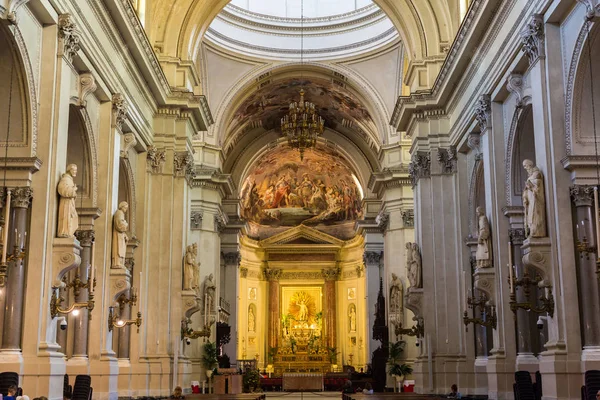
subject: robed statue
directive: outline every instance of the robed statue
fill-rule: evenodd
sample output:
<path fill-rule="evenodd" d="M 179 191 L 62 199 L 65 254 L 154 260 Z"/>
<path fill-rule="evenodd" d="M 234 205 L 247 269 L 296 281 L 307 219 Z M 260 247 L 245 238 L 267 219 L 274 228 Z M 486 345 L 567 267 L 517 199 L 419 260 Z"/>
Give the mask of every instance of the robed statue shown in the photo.
<path fill-rule="evenodd" d="M 206 315 L 210 315 L 214 308 L 214 304 L 216 291 L 216 286 L 213 279 L 213 274 L 210 274 L 206 279 L 204 283 L 204 291 L 205 311 Z"/>
<path fill-rule="evenodd" d="M 403 306 L 403 288 L 402 284 L 400 280 L 396 274 L 392 273 L 392 280 L 390 284 L 390 311 L 393 313 L 398 313 L 402 312 Z"/>
<path fill-rule="evenodd" d="M 125 268 L 125 262 L 128 238 L 127 234 L 128 228 L 128 223 L 125 216 L 128 210 L 128 203 L 124 201 L 119 204 L 118 208 L 113 217 L 112 253 L 112 268 Z"/>
<path fill-rule="evenodd" d="M 197 269 L 197 263 L 196 259 L 197 251 L 195 250 L 196 244 L 186 246 L 186 250 L 184 262 L 184 275 L 183 290 L 193 290 L 198 288 Z"/>
<path fill-rule="evenodd" d="M 490 228 L 488 219 L 484 212 L 482 207 L 477 207 L 476 211 L 478 220 L 478 242 L 475 256 L 477 268 L 487 268 L 492 266 L 492 248 Z"/>
<path fill-rule="evenodd" d="M 523 161 L 523 168 L 527 171 L 528 175 L 522 195 L 525 223 L 525 235 L 527 238 L 534 237 L 546 237 L 545 193 L 544 190 L 544 180 L 542 172 L 537 168 L 531 160 L 527 159 Z"/>
<path fill-rule="evenodd" d="M 416 243 L 406 242 L 406 257 L 407 275 L 412 288 L 422 288 L 422 282 L 421 278 L 422 274 L 422 265 L 421 256 L 418 244 Z"/>
<path fill-rule="evenodd" d="M 62 175 L 58 184 L 57 189 L 59 196 L 59 209 L 58 216 L 57 237 L 62 238 L 74 237 L 75 232 L 78 228 L 78 216 L 76 208 L 77 186 L 74 181 L 77 174 L 77 166 L 74 164 L 68 164 L 66 172 Z"/>

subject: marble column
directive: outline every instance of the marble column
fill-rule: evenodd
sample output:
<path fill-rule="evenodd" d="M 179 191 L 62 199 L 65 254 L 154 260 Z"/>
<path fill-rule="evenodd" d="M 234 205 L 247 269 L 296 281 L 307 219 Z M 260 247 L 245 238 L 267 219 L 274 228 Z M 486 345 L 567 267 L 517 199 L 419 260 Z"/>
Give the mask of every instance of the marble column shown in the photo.
<path fill-rule="evenodd" d="M 323 271 L 323 276 L 325 280 L 324 293 L 326 315 L 324 316 L 326 328 L 327 342 L 328 347 L 336 347 L 337 340 L 336 339 L 336 283 L 339 273 L 338 269 L 328 269 Z"/>
<path fill-rule="evenodd" d="M 382 277 L 380 273 L 380 268 L 383 258 L 383 252 L 366 250 L 363 257 L 366 268 L 367 292 L 367 324 L 368 322 L 367 332 L 371 332 L 372 328 L 374 324 L 378 290 L 379 290 L 379 282 Z M 369 345 L 367 354 L 370 355 L 379 346 L 379 342 L 373 339 L 373 334 L 368 334 L 368 341 Z"/>
<path fill-rule="evenodd" d="M 582 329 L 584 350 L 593 348 L 597 349 L 600 344 L 600 318 L 597 317 L 600 310 L 600 300 L 598 282 L 595 263 L 596 257 L 596 253 L 579 253 L 576 259 L 579 270 L 579 283 L 581 307 Z M 575 185 L 570 188 L 570 194 L 575 206 L 577 223 L 576 234 L 576 240 L 582 243 L 585 237 L 591 247 L 595 245 L 594 224 L 595 222 L 592 209 L 593 203 L 593 186 Z"/>
<path fill-rule="evenodd" d="M 268 348 L 278 347 L 278 343 L 280 324 L 280 301 L 279 297 L 280 287 L 279 281 L 282 271 L 281 269 L 265 269 L 265 275 L 268 281 L 269 294 L 268 305 Z"/>
<path fill-rule="evenodd" d="M 9 263 L 8 270 L 8 278 L 6 288 L 6 306 L 4 318 L 2 345 L 2 351 L 13 351 L 21 349 L 22 324 L 25 275 L 25 266 L 23 258 Z M 10 227 L 8 244 L 9 246 L 8 250 L 26 248 L 26 233 L 28 225 L 28 210 L 31 200 L 33 190 L 29 187 L 19 187 L 12 190 L 12 223 Z"/>
<path fill-rule="evenodd" d="M 81 308 L 78 316 L 73 318 L 73 357 L 87 358 L 88 354 L 88 322 L 89 312 L 87 308 Z M 91 264 L 91 249 L 95 236 L 94 230 L 80 230 L 76 232 L 76 236 L 79 241 L 82 248 L 81 253 L 81 263 L 79 269 L 79 277 L 82 282 L 87 282 L 88 276 L 88 268 Z M 88 289 L 81 289 L 75 297 L 75 302 L 88 302 Z"/>
<path fill-rule="evenodd" d="M 224 287 L 223 294 L 224 299 L 228 302 L 230 307 L 229 312 L 229 316 L 230 334 L 232 339 L 228 343 L 224 345 L 224 352 L 233 358 L 237 353 L 237 344 L 235 338 L 238 337 L 238 305 L 237 296 L 239 292 L 238 283 L 238 271 L 241 258 L 239 251 L 233 251 L 224 253 L 225 268 L 225 272 L 223 276 Z"/>

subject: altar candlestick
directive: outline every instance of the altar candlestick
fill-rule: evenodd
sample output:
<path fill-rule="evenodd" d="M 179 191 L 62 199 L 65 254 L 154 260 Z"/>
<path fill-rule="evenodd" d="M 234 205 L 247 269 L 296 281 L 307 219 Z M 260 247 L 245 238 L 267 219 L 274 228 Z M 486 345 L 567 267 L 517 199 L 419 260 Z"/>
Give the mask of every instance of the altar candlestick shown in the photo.
<path fill-rule="evenodd" d="M 600 253 L 600 219 L 598 195 L 598 189 L 595 185 L 594 190 L 594 196 L 595 216 L 596 234 L 596 238 L 597 250 L 596 248 L 597 258 L 599 258 L 600 259 L 598 256 Z"/>

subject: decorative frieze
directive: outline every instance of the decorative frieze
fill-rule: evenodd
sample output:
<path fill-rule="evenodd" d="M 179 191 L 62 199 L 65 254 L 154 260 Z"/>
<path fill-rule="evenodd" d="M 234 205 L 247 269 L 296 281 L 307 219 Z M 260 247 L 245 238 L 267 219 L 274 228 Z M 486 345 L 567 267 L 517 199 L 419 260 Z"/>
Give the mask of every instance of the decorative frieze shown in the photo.
<path fill-rule="evenodd" d="M 404 227 L 406 228 L 410 228 L 414 227 L 414 211 L 413 209 L 409 209 L 401 212 Z"/>
<path fill-rule="evenodd" d="M 591 207 L 593 203 L 593 199 L 594 187 L 586 185 L 575 185 L 570 187 L 570 195 L 576 207 Z"/>
<path fill-rule="evenodd" d="M 86 247 L 90 247 L 95 239 L 95 231 L 93 230 L 78 230 L 75 232 L 75 236 L 80 243 L 81 246 Z"/>
<path fill-rule="evenodd" d="M 370 267 L 375 266 L 379 267 L 380 264 L 383 258 L 383 252 L 369 251 L 365 251 L 363 255 L 363 260 L 367 267 Z"/>
<path fill-rule="evenodd" d="M 162 168 L 165 162 L 166 158 L 166 151 L 163 149 L 158 149 L 154 146 L 150 145 L 147 150 L 147 171 L 157 174 L 162 172 Z"/>
<path fill-rule="evenodd" d="M 282 269 L 269 268 L 265 268 L 263 271 L 264 277 L 266 280 L 271 281 L 277 281 L 281 278 L 282 274 Z"/>
<path fill-rule="evenodd" d="M 200 230 L 202 226 L 203 215 L 203 211 L 192 211 L 190 217 L 190 229 L 193 230 Z"/>
<path fill-rule="evenodd" d="M 309 280 L 318 280 L 322 279 L 322 274 L 318 271 L 287 271 L 282 273 L 280 279 L 287 280 L 300 280 L 304 281 Z"/>
<path fill-rule="evenodd" d="M 490 95 L 485 94 L 480 96 L 475 106 L 475 116 L 477 120 L 478 125 L 482 133 L 486 131 L 491 127 L 491 99 Z"/>
<path fill-rule="evenodd" d="M 321 272 L 322 276 L 325 281 L 333 281 L 337 280 L 340 274 L 340 268 L 331 268 L 329 269 L 323 269 Z"/>
<path fill-rule="evenodd" d="M 123 124 L 127 118 L 128 108 L 127 103 L 124 96 L 119 93 L 115 93 L 112 97 L 113 124 L 113 126 L 119 130 L 121 130 Z"/>
<path fill-rule="evenodd" d="M 510 228 L 508 232 L 509 238 L 512 243 L 519 246 L 522 245 L 525 239 L 525 229 L 523 228 Z"/>
<path fill-rule="evenodd" d="M 78 84 L 78 92 L 77 105 L 81 107 L 86 107 L 87 103 L 86 99 L 88 95 L 96 91 L 97 87 L 93 74 L 89 72 L 83 73 L 79 75 L 78 81 L 77 86 Z"/>
<path fill-rule="evenodd" d="M 444 148 L 438 148 L 437 159 L 441 166 L 442 170 L 442 174 L 452 174 L 456 172 L 457 168 L 457 157 L 456 148 L 452 146 L 446 149 Z"/>
<path fill-rule="evenodd" d="M 240 252 L 236 251 L 235 252 L 231 252 L 223 253 L 223 258 L 226 266 L 238 266 L 241 261 L 241 256 Z"/>
<path fill-rule="evenodd" d="M 59 15 L 58 20 L 59 49 L 61 49 L 61 54 L 71 62 L 80 49 L 80 32 L 76 27 L 74 20 L 70 14 L 67 13 Z"/>
<path fill-rule="evenodd" d="M 431 157 L 429 152 L 418 152 L 413 154 L 409 166 L 409 174 L 413 187 L 417 185 L 418 180 L 422 178 L 429 178 L 431 171 Z"/>
<path fill-rule="evenodd" d="M 520 33 L 522 45 L 522 49 L 528 57 L 530 64 L 534 63 L 539 57 L 543 55 L 543 43 L 544 39 L 543 22 L 542 14 L 533 14 L 530 19 L 524 30 Z"/>
<path fill-rule="evenodd" d="M 16 187 L 11 190 L 12 196 L 11 201 L 12 207 L 19 208 L 28 208 L 31 202 L 33 194 L 33 189 L 30 187 Z"/>

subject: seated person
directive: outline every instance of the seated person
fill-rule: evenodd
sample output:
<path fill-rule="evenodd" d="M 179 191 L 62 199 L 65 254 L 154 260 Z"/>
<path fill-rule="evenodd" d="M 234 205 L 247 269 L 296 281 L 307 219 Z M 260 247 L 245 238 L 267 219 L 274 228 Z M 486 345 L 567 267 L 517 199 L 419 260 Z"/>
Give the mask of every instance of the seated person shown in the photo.
<path fill-rule="evenodd" d="M 185 399 L 185 396 L 182 395 L 182 388 L 178 386 L 177 385 L 174 389 L 173 393 L 170 397 L 170 399 Z"/>
<path fill-rule="evenodd" d="M 374 393 L 371 383 L 367 382 L 365 385 L 365 387 L 362 392 L 364 394 L 370 395 Z"/>
<path fill-rule="evenodd" d="M 460 392 L 458 392 L 458 388 L 456 384 L 453 384 L 451 387 L 451 391 L 447 397 L 449 398 L 458 399 L 462 399 L 462 396 Z"/>
<path fill-rule="evenodd" d="M 350 380 L 346 380 L 343 387 L 342 392 L 342 393 L 347 394 L 351 393 L 355 393 L 353 387 L 352 388 L 352 383 Z"/>
<path fill-rule="evenodd" d="M 7 396 L 4 396 L 3 399 L 6 400 L 16 400 L 17 392 L 18 388 L 14 385 L 12 385 L 8 387 L 7 392 Z"/>

